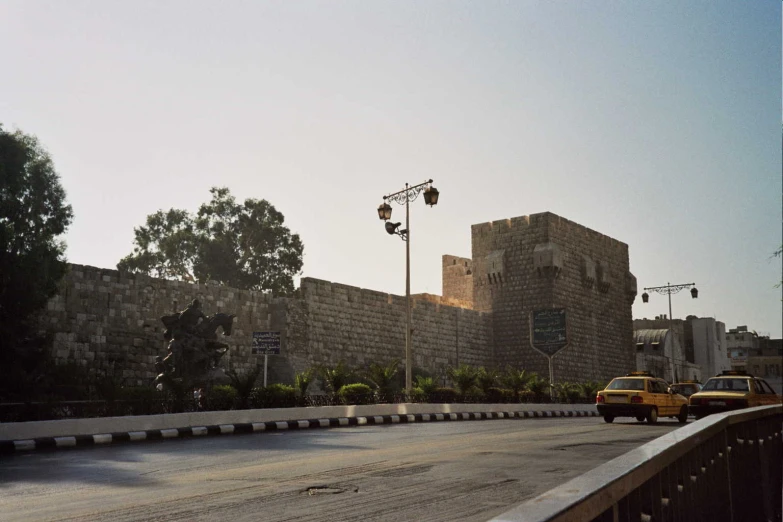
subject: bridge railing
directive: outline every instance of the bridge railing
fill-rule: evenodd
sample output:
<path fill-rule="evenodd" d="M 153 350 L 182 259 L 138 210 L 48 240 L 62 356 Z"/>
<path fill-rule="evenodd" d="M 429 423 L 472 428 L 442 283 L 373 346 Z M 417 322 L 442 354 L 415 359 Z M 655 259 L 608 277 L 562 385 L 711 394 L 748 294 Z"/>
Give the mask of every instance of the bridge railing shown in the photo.
<path fill-rule="evenodd" d="M 783 505 L 783 405 L 753 408 L 713 415 L 687 425 L 633 450 L 494 518 L 494 522 L 561 522 L 594 521 L 598 522 L 721 521 L 781 521 Z"/>

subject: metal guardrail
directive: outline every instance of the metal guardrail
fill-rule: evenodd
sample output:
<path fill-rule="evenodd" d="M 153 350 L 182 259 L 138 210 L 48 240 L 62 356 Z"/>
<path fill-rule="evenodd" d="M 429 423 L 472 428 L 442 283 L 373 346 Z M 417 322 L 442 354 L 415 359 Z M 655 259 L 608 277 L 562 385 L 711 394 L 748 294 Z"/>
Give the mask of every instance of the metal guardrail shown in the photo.
<path fill-rule="evenodd" d="M 774 405 L 712 415 L 691 423 L 629 452 L 494 518 L 494 522 L 594 522 L 727 521 L 733 522 L 778 521 L 783 520 L 783 405 Z"/>

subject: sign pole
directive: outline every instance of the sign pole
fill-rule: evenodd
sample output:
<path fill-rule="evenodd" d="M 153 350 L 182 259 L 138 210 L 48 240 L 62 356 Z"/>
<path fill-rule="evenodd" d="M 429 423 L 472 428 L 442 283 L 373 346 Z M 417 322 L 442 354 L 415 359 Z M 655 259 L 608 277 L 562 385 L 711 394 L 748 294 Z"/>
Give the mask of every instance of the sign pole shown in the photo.
<path fill-rule="evenodd" d="M 264 353 L 264 377 L 263 384 L 266 389 L 267 386 L 267 377 L 268 359 L 268 355 Z"/>
<path fill-rule="evenodd" d="M 553 374 L 553 366 L 552 362 L 553 356 L 547 356 L 548 360 L 549 368 L 550 396 L 550 400 L 554 400 L 554 392 L 553 387 L 554 383 Z"/>

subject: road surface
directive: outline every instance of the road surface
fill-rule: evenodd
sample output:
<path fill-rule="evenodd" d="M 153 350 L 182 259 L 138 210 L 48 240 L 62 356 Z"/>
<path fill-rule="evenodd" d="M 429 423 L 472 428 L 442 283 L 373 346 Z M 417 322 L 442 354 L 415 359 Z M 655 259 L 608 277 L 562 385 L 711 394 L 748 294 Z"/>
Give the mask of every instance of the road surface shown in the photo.
<path fill-rule="evenodd" d="M 680 426 L 675 422 L 663 419 L 657 426 L 619 420 L 607 425 L 599 418 L 564 418 L 560 419 L 516 419 L 406 424 L 209 437 L 13 455 L 0 458 L 0 519 L 11 521 L 42 520 L 109 521 L 165 520 L 170 521 L 369 521 L 374 520 L 459 521 L 483 521 Z"/>

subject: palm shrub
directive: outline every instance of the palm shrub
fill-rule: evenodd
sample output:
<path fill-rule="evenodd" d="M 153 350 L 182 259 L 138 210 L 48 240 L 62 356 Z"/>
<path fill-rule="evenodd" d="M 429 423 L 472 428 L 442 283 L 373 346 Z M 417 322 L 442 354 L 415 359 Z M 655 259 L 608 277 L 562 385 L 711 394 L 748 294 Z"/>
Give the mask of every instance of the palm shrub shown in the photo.
<path fill-rule="evenodd" d="M 539 403 L 547 393 L 550 387 L 548 379 L 539 377 L 537 374 L 533 373 L 528 381 L 525 388 L 532 393 L 532 399 Z"/>
<path fill-rule="evenodd" d="M 518 369 L 508 365 L 503 375 L 501 376 L 501 380 L 506 387 L 511 390 L 515 399 L 518 400 L 522 391 L 525 390 L 528 383 L 532 376 L 532 374 L 528 374 L 525 369 Z"/>
<path fill-rule="evenodd" d="M 389 400 L 391 396 L 396 390 L 396 377 L 399 371 L 400 360 L 395 360 L 384 366 L 376 363 L 370 365 L 365 373 L 365 377 L 376 390 L 381 400 Z"/>
<path fill-rule="evenodd" d="M 488 395 L 490 389 L 497 385 L 499 376 L 499 372 L 493 368 L 487 369 L 484 367 L 480 367 L 476 373 L 476 384 L 485 396 Z"/>
<path fill-rule="evenodd" d="M 337 394 L 343 403 L 348 405 L 355 404 L 355 405 L 370 404 L 373 402 L 373 394 L 370 386 L 362 383 L 351 383 L 342 386 Z"/>
<path fill-rule="evenodd" d="M 240 374 L 233 370 L 228 370 L 226 374 L 230 380 L 230 384 L 237 392 L 237 398 L 240 409 L 247 409 L 249 406 L 249 400 L 259 375 L 262 370 L 262 366 L 258 365 L 255 368 L 243 374 Z"/>
<path fill-rule="evenodd" d="M 427 377 L 420 375 L 415 378 L 415 387 L 421 389 L 425 394 L 429 394 L 435 391 L 438 387 L 438 386 L 433 377 Z"/>
<path fill-rule="evenodd" d="M 319 373 L 325 388 L 336 395 L 342 387 L 349 382 L 353 373 L 351 369 L 345 365 L 344 361 L 340 361 L 335 367 L 321 366 L 319 369 Z"/>
<path fill-rule="evenodd" d="M 407 400 L 414 403 L 423 403 L 427 401 L 429 395 L 422 390 L 421 388 L 417 387 L 413 387 L 408 395 Z"/>
<path fill-rule="evenodd" d="M 552 387 L 556 395 L 559 402 L 572 404 L 580 399 L 581 393 L 581 388 L 576 383 L 568 382 L 554 383 Z"/>
<path fill-rule="evenodd" d="M 511 399 L 518 400 L 518 395 L 515 395 L 511 390 L 495 387 L 491 387 L 486 391 L 485 396 L 488 402 L 493 403 L 507 403 Z"/>
<path fill-rule="evenodd" d="M 580 390 L 581 396 L 589 401 L 594 402 L 598 391 L 603 389 L 605 386 L 601 383 L 597 381 L 587 381 L 589 382 L 577 383 Z"/>
<path fill-rule="evenodd" d="M 477 381 L 477 370 L 471 366 L 466 364 L 462 364 L 457 368 L 448 368 L 447 373 L 448 376 L 452 381 L 459 393 L 463 396 L 470 392 L 476 385 Z"/>
<path fill-rule="evenodd" d="M 434 390 L 428 397 L 429 402 L 436 403 L 456 403 L 460 397 L 460 393 L 453 388 L 447 387 L 439 387 Z"/>
<path fill-rule="evenodd" d="M 310 384 L 315 378 L 315 368 L 309 368 L 303 372 L 295 374 L 295 386 L 298 390 L 301 397 L 306 397 L 308 388 Z"/>

